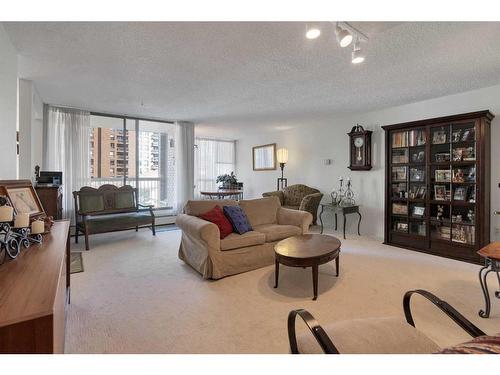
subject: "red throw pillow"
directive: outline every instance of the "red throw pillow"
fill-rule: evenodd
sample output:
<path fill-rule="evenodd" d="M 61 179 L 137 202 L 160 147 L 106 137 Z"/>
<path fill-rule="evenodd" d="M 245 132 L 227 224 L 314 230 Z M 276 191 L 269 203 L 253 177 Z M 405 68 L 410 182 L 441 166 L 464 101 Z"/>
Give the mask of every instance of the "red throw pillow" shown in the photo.
<path fill-rule="evenodd" d="M 220 239 L 223 239 L 227 236 L 233 232 L 233 227 L 231 223 L 224 214 L 222 210 L 219 206 L 215 206 L 214 208 L 198 216 L 202 219 L 213 223 L 217 225 L 219 229 L 220 233 Z"/>

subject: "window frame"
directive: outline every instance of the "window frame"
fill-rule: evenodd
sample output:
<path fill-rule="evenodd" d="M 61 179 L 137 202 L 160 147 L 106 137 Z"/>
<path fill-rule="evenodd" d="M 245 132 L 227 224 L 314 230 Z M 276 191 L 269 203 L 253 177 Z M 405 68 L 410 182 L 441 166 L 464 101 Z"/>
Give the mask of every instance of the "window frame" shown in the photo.
<path fill-rule="evenodd" d="M 127 181 L 134 181 L 135 185 L 139 193 L 140 171 L 140 161 L 139 154 L 140 156 L 139 143 L 137 137 L 140 131 L 139 122 L 142 121 L 154 122 L 172 125 L 176 123 L 174 121 L 154 119 L 150 118 L 121 115 L 106 113 L 90 111 L 90 116 L 97 116 L 121 119 L 123 121 L 122 130 L 123 134 L 126 134 L 127 128 L 127 121 L 133 121 L 135 134 L 136 134 L 135 151 L 135 177 L 128 177 L 129 168 L 126 166 L 129 159 L 129 147 L 124 147 L 123 157 L 119 157 L 117 154 L 117 147 L 114 148 L 115 156 L 116 161 L 122 160 L 124 164 L 123 180 L 122 178 L 123 185 L 127 185 Z M 97 152 L 98 165 L 101 165 L 101 153 Z M 111 139 L 116 143 L 119 140 L 113 135 Z M 155 207 L 154 209 L 164 209 L 166 207 Z M 116 172 L 117 165 L 114 166 Z M 101 171 L 99 167 L 97 171 Z"/>

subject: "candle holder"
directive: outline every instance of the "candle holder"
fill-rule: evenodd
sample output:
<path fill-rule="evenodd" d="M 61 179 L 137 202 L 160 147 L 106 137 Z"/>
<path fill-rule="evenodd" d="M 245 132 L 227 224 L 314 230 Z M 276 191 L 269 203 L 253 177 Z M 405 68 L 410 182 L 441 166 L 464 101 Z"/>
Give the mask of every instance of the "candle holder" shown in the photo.
<path fill-rule="evenodd" d="M 351 181 L 352 180 L 348 179 L 347 184 L 347 189 L 340 203 L 339 204 L 341 207 L 354 206 L 356 203 L 354 199 L 354 193 L 351 188 Z"/>
<path fill-rule="evenodd" d="M 11 259 L 15 258 L 19 255 L 20 251 L 20 243 L 11 228 L 10 222 L 0 222 L 0 265 L 5 261 L 6 255 Z"/>
<path fill-rule="evenodd" d="M 344 189 L 343 188 L 343 179 L 341 176 L 339 179 L 340 185 L 339 189 L 331 193 L 332 203 L 334 205 L 340 205 L 344 197 L 345 193 Z"/>
<path fill-rule="evenodd" d="M 30 227 L 22 227 L 20 228 L 13 228 L 13 235 L 17 238 L 19 243 L 25 247 L 27 249 L 30 247 L 31 243 L 35 243 L 39 244 L 42 243 L 42 235 L 40 234 L 31 234 L 31 230 Z"/>

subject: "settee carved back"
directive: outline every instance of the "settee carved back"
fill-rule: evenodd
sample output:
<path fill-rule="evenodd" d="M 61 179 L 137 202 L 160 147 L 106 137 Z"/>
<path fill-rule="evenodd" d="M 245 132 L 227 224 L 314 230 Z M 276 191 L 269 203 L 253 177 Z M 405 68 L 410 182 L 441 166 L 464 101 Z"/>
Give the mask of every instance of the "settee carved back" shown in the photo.
<path fill-rule="evenodd" d="M 105 184 L 97 188 L 86 186 L 82 187 L 79 191 L 74 191 L 73 194 L 75 201 L 75 211 L 80 215 L 118 213 L 138 211 L 137 189 L 129 185 L 125 185 L 120 187 L 110 184 Z"/>

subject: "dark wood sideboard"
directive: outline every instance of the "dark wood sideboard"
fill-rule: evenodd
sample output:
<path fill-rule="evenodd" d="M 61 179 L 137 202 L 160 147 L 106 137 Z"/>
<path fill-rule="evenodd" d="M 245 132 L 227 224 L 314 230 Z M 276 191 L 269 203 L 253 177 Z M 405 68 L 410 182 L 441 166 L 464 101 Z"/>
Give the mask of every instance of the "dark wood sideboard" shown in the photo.
<path fill-rule="evenodd" d="M 47 216 L 52 216 L 56 220 L 62 219 L 62 186 L 50 186 L 36 185 L 35 188 L 37 194 Z"/>
<path fill-rule="evenodd" d="M 55 221 L 50 233 L 43 236 L 43 244 L 32 244 L 29 249 L 23 249 L 17 258 L 0 266 L 0 353 L 64 353 L 66 309 L 70 296 L 70 275 L 69 220 Z"/>

